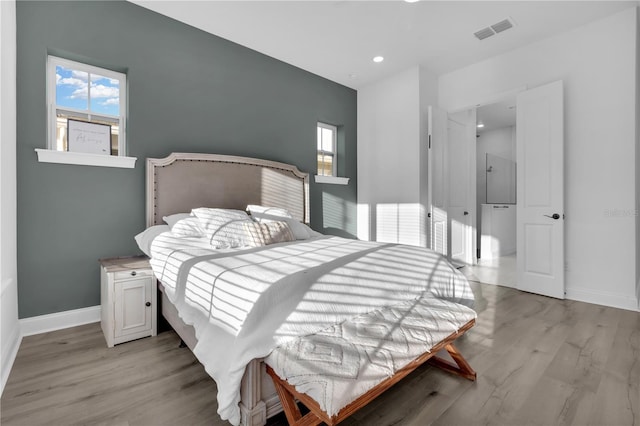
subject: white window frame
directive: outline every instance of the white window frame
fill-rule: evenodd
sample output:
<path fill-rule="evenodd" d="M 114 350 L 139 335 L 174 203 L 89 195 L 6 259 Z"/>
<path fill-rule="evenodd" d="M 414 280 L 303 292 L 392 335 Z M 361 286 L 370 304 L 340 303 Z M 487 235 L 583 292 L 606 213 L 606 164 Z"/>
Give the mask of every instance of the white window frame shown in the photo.
<path fill-rule="evenodd" d="M 317 150 L 317 154 L 324 156 L 326 155 L 332 157 L 332 171 L 330 176 L 335 177 L 337 176 L 337 126 L 331 125 L 326 123 L 318 122 L 317 124 L 317 128 L 330 130 L 332 133 L 332 139 L 331 143 L 332 147 L 331 152 L 325 151 L 322 148 L 322 143 L 320 148 Z M 319 173 L 318 169 L 318 176 L 322 176 Z M 316 146 L 318 142 L 317 140 Z M 322 175 L 323 176 L 327 175 Z"/>
<path fill-rule="evenodd" d="M 349 178 L 337 176 L 337 163 L 338 161 L 337 144 L 338 126 L 333 125 L 322 122 L 317 122 L 316 133 L 317 136 L 318 128 L 327 129 L 332 131 L 332 151 L 330 155 L 332 158 L 332 175 L 329 176 L 325 175 L 320 175 L 318 169 L 315 177 L 315 183 L 321 183 L 332 184 L 347 185 L 349 181 Z M 318 141 L 316 138 L 316 169 L 317 167 L 317 155 L 326 155 L 324 150 L 317 148 Z"/>
<path fill-rule="evenodd" d="M 127 81 L 126 74 L 50 55 L 47 58 L 47 149 L 36 149 L 39 162 L 45 162 L 112 167 L 133 168 L 135 164 L 136 158 L 126 156 L 127 150 L 126 132 Z M 119 98 L 119 116 L 90 112 L 91 100 L 89 96 L 87 100 L 87 110 L 78 110 L 69 107 L 57 108 L 56 101 L 56 70 L 57 66 L 98 75 L 118 80 L 120 89 Z M 109 119 L 117 119 L 119 131 L 118 138 L 118 155 L 102 155 L 63 151 L 57 149 L 56 138 L 56 131 L 57 109 L 62 109 L 74 113 L 88 115 L 89 119 L 93 117 L 101 117 Z M 90 84 L 90 77 L 87 83 Z"/>

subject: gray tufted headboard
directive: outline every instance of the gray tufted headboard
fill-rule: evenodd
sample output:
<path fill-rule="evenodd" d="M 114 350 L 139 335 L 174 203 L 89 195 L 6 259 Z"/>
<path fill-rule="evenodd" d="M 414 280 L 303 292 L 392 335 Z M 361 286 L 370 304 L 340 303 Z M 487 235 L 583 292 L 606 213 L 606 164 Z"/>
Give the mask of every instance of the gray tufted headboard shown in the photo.
<path fill-rule="evenodd" d="M 248 204 L 255 204 L 288 209 L 297 220 L 309 223 L 309 195 L 308 174 L 300 171 L 296 166 L 272 161 L 245 157 L 195 153 L 173 153 L 162 159 L 147 158 L 146 197 L 147 226 L 163 223 L 162 217 L 170 214 L 188 212 L 197 207 L 214 207 L 244 210 Z"/>

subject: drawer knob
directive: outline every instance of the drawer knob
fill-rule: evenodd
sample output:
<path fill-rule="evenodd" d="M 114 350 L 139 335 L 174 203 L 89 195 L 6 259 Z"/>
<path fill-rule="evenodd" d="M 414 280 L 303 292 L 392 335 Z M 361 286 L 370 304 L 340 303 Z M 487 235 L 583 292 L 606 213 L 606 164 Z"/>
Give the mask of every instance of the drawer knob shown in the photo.
<path fill-rule="evenodd" d="M 151 304 L 150 302 L 146 302 L 145 305 L 146 306 L 148 307 L 152 305 Z"/>
<path fill-rule="evenodd" d="M 131 274 L 132 276 L 136 276 L 137 275 L 136 271 L 132 271 Z"/>

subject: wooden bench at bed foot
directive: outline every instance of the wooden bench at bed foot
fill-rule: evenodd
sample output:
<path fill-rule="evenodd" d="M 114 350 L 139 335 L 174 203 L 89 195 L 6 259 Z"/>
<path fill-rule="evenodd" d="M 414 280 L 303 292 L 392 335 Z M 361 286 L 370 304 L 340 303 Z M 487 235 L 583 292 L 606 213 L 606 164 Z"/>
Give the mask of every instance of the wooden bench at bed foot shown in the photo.
<path fill-rule="evenodd" d="M 454 341 L 475 325 L 475 312 L 464 306 L 435 299 L 419 299 L 390 307 L 351 319 L 314 334 L 297 338 L 276 349 L 265 359 L 267 373 L 272 377 L 289 424 L 298 425 L 338 424 L 366 405 L 421 365 L 427 362 L 470 380 L 476 380 L 476 374 L 454 345 Z M 435 356 L 441 350 L 446 350 L 454 362 Z M 301 401 L 309 410 L 303 417 L 295 400 Z"/>

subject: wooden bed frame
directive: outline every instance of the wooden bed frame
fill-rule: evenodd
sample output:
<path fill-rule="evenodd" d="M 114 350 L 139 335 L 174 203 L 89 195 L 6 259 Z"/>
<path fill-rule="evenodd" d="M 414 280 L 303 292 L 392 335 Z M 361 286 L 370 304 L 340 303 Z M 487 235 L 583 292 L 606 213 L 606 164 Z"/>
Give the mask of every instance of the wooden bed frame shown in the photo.
<path fill-rule="evenodd" d="M 148 158 L 146 174 L 146 227 L 163 223 L 163 216 L 188 212 L 197 207 L 213 207 L 245 210 L 248 203 L 287 209 L 298 220 L 309 224 L 309 195 L 308 174 L 302 172 L 295 166 L 277 162 L 245 157 L 195 153 L 173 153 L 162 159 Z M 259 426 L 266 424 L 266 419 L 282 411 L 282 405 L 262 360 L 254 360 L 248 366 L 242 381 L 240 410 L 242 425 Z M 173 305 L 162 292 L 162 283 L 158 285 L 162 293 L 161 306 L 162 315 L 192 351 L 197 342 L 193 328 L 182 321 Z"/>
<path fill-rule="evenodd" d="M 163 224 L 163 216 L 189 212 L 196 207 L 213 207 L 244 210 L 249 203 L 287 209 L 298 220 L 309 224 L 309 194 L 308 175 L 294 166 L 278 162 L 242 157 L 208 154 L 173 153 L 162 159 L 147 159 L 147 181 L 146 192 L 147 226 Z M 329 417 L 313 405 L 315 401 L 298 393 L 289 385 L 273 374 L 273 381 L 267 367 L 261 359 L 254 360 L 248 365 L 241 383 L 241 424 L 249 426 L 261 426 L 270 417 L 284 410 L 290 422 L 300 424 L 338 423 L 429 359 L 431 363 L 455 374 L 474 380 L 475 374 L 453 345 L 453 341 L 473 325 L 471 321 L 459 331 L 436 345 L 431 352 L 420 357 L 356 401 L 346 407 L 334 418 Z M 197 342 L 193 327 L 185 324 L 180 318 L 176 309 L 162 292 L 161 311 L 164 317 L 192 351 Z M 312 416 L 302 417 L 295 404 L 294 397 L 301 401 L 311 409 Z M 447 350 L 457 365 L 433 356 L 440 349 Z M 163 283 L 158 283 L 161 292 Z"/>

